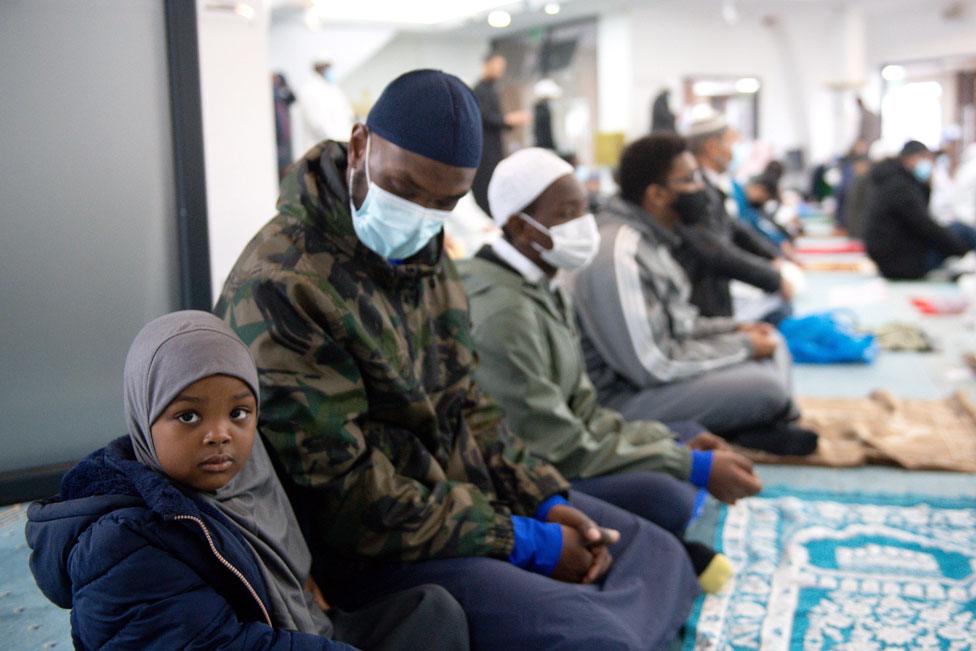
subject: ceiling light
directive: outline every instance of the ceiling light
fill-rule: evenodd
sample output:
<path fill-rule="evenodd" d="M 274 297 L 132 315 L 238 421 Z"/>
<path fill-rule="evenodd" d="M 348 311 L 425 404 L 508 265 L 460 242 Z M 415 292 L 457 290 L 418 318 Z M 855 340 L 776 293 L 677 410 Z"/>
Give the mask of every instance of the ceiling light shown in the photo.
<path fill-rule="evenodd" d="M 726 0 L 721 9 L 721 14 L 723 19 L 728 25 L 733 26 L 739 22 L 739 13 L 734 1 L 735 0 Z"/>
<path fill-rule="evenodd" d="M 555 15 L 559 13 L 561 8 L 558 2 L 548 2 L 544 8 L 544 12 L 549 15 Z"/>
<path fill-rule="evenodd" d="M 362 23 L 392 25 L 407 25 L 431 27 L 448 25 L 474 18 L 483 18 L 487 12 L 492 12 L 514 4 L 513 0 L 424 0 L 420 2 L 406 2 L 402 0 L 357 0 L 339 3 L 335 0 L 304 0 L 309 8 L 316 14 L 321 25 L 338 25 L 344 23 Z M 537 6 L 551 0 L 542 0 Z"/>
<path fill-rule="evenodd" d="M 245 2 L 239 2 L 235 5 L 234 12 L 249 21 L 254 19 L 256 15 L 256 12 L 253 6 Z"/>
<path fill-rule="evenodd" d="M 499 10 L 489 12 L 487 19 L 488 24 L 492 27 L 497 28 L 501 28 L 508 27 L 511 23 L 511 16 L 507 11 Z"/>
<path fill-rule="evenodd" d="M 313 8 L 309 8 L 304 14 L 303 21 L 307 28 L 312 31 L 316 31 L 322 28 L 322 20 L 317 12 Z"/>
<path fill-rule="evenodd" d="M 906 72 L 905 68 L 899 65 L 887 65 L 882 70 L 882 77 L 889 82 L 895 82 L 904 80 L 906 77 Z"/>
<path fill-rule="evenodd" d="M 759 91 L 761 85 L 759 80 L 751 77 L 743 78 L 736 81 L 735 88 L 738 93 L 747 94 L 753 94 Z"/>

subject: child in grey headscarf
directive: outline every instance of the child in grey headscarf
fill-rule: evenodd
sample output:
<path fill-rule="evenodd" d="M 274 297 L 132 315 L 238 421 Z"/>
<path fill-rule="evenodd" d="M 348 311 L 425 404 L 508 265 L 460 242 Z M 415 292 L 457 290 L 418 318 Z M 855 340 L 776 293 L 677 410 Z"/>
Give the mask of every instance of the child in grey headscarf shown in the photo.
<path fill-rule="evenodd" d="M 206 312 L 185 311 L 164 315 L 145 326 L 133 343 L 125 363 L 124 402 L 129 435 L 90 455 L 64 477 L 59 498 L 31 506 L 26 536 L 34 551 L 30 565 L 43 592 L 60 606 L 73 608 L 73 637 L 80 648 L 100 647 L 112 640 L 139 648 L 214 648 L 351 649 L 332 637 L 370 648 L 468 648 L 467 624 L 459 605 L 441 588 L 427 586 L 397 594 L 355 613 L 332 611 L 335 623 L 323 612 L 328 607 L 310 576 L 311 557 L 291 506 L 257 432 L 258 375 L 248 349 L 221 320 Z"/>
<path fill-rule="evenodd" d="M 305 587 L 310 578 L 311 557 L 292 509 L 260 438 L 256 437 L 259 388 L 257 370 L 246 346 L 220 319 L 206 312 L 186 311 L 165 315 L 147 324 L 132 343 L 124 368 L 124 400 L 128 429 L 137 460 L 197 491 L 199 496 L 216 507 L 239 528 L 258 563 L 268 591 L 271 616 L 277 627 L 332 637 L 332 624 Z"/>

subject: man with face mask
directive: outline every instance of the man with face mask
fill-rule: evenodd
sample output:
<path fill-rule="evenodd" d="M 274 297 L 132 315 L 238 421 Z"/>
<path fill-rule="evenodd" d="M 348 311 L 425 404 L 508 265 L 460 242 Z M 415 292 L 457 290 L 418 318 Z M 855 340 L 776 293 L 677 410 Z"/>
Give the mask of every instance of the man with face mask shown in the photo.
<path fill-rule="evenodd" d="M 929 212 L 930 179 L 934 164 L 934 155 L 922 142 L 908 141 L 898 156 L 880 162 L 870 171 L 864 237 L 867 253 L 877 265 L 882 276 L 893 279 L 918 279 L 940 266 L 949 256 L 961 256 L 976 248 L 976 228 L 957 222 L 944 227 Z"/>
<path fill-rule="evenodd" d="M 599 217 L 601 240 L 599 251 L 592 263 L 573 277 L 574 296 L 581 324 L 588 371 L 596 384 L 601 404 L 619 410 L 628 420 L 652 419 L 666 421 L 693 420 L 737 444 L 781 454 L 809 454 L 816 449 L 817 435 L 792 423 L 799 415 L 791 397 L 790 356 L 773 328 L 765 324 L 739 324 L 727 317 L 703 317 L 689 301 L 691 290 L 687 277 L 670 252 L 680 244 L 675 230 L 685 206 L 699 203 L 703 186 L 698 166 L 682 138 L 662 133 L 635 141 L 623 152 L 618 172 L 620 193 Z"/>
<path fill-rule="evenodd" d="M 692 285 L 691 302 L 706 316 L 733 316 L 734 312 L 730 281 L 737 280 L 771 294 L 779 293 L 787 304 L 793 297 L 793 289 L 776 268 L 781 262 L 778 249 L 738 218 L 737 192 L 741 192 L 729 173 L 733 162 L 737 134 L 719 114 L 694 121 L 687 130 L 689 147 L 695 156 L 702 171 L 704 186 L 697 195 L 687 197 L 675 207 L 681 218 L 675 230 L 682 242 L 674 251 L 674 257 L 685 270 Z"/>
<path fill-rule="evenodd" d="M 496 223 L 500 224 L 504 236 L 458 266 L 471 302 L 473 334 L 480 361 L 475 380 L 501 404 L 513 428 L 535 455 L 549 461 L 574 482 L 574 488 L 636 513 L 681 537 L 700 499 L 696 486 L 708 489 L 719 499 L 730 503 L 758 492 L 761 485 L 748 460 L 730 451 L 726 443 L 694 423 L 675 425 L 679 433 L 656 421 L 626 421 L 619 413 L 601 407 L 584 366 L 574 311 L 568 293 L 554 282 L 558 271 L 570 272 L 584 267 L 597 252 L 601 241 L 593 215 L 587 212 L 587 198 L 570 165 L 548 150 L 527 147 L 504 159 L 495 170 L 489 188 L 489 200 Z"/>
<path fill-rule="evenodd" d="M 674 636 L 689 612 L 697 587 L 691 561 L 661 564 L 655 558 L 681 555 L 680 543 L 661 528 L 599 500 L 573 490 L 553 466 L 532 456 L 506 426 L 501 410 L 479 390 L 472 377 L 476 361 L 465 294 L 452 263 L 443 254 L 443 219 L 469 190 L 481 157 L 481 118 L 474 95 L 458 78 L 438 71 L 420 69 L 393 80 L 347 143 L 324 141 L 293 166 L 283 182 L 278 213 L 247 246 L 230 275 L 216 309 L 250 347 L 259 368 L 262 392 L 259 422 L 309 538 L 317 581 L 331 603 L 350 608 L 404 588 L 432 583 L 444 586 L 465 609 L 474 648 L 546 648 L 553 639 L 570 640 L 581 649 L 608 643 L 624 648 L 637 639 L 654 648 Z"/>

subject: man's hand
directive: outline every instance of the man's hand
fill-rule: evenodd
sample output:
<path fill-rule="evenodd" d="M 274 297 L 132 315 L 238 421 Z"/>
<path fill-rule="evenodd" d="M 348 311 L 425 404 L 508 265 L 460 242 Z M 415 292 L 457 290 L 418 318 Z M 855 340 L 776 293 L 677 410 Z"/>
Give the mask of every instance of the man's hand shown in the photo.
<path fill-rule="evenodd" d="M 310 574 L 305 584 L 305 589 L 311 594 L 316 605 L 324 612 L 328 612 L 331 608 L 317 584 Z"/>
<path fill-rule="evenodd" d="M 763 359 L 772 357 L 776 350 L 778 345 L 778 340 L 769 332 L 765 332 L 759 329 L 746 330 L 745 335 L 749 338 L 753 353 L 753 359 Z"/>
<path fill-rule="evenodd" d="M 566 582 L 587 584 L 596 582 L 603 578 L 612 565 L 613 559 L 607 547 L 602 545 L 588 547 L 576 529 L 561 524 L 563 543 L 559 560 L 552 574 L 552 578 Z"/>
<path fill-rule="evenodd" d="M 705 431 L 690 439 L 687 444 L 690 449 L 703 451 L 726 450 L 730 449 L 728 443 L 723 439 L 709 432 Z"/>
<path fill-rule="evenodd" d="M 714 450 L 713 454 L 711 470 L 707 487 L 709 492 L 717 499 L 728 504 L 733 504 L 739 499 L 757 494 L 762 488 L 761 480 L 754 474 L 752 462 L 740 454 L 727 450 Z"/>
<path fill-rule="evenodd" d="M 783 256 L 783 258 L 803 269 L 803 265 L 798 256 L 796 250 L 793 244 L 788 241 L 784 241 L 780 246 L 780 250 Z"/>
<path fill-rule="evenodd" d="M 595 546 L 606 546 L 616 543 L 620 538 L 619 531 L 600 527 L 581 511 L 571 506 L 563 504 L 558 504 L 550 509 L 546 521 L 557 523 L 576 530 L 584 544 L 589 548 Z"/>
<path fill-rule="evenodd" d="M 771 335 L 775 332 L 775 328 L 768 323 L 759 321 L 761 322 L 748 322 L 740 324 L 737 328 L 738 331 L 746 333 L 751 332 L 760 332 L 764 334 Z"/>
<path fill-rule="evenodd" d="M 792 301 L 795 296 L 796 291 L 792 282 L 783 274 L 781 278 L 780 294 L 783 296 L 784 300 L 788 302 Z"/>
<path fill-rule="evenodd" d="M 593 554 L 586 546 L 577 530 L 561 524 L 562 534 L 562 548 L 558 562 L 552 574 L 552 578 L 569 583 L 582 583 L 593 565 L 594 558 Z"/>
<path fill-rule="evenodd" d="M 599 527 L 586 514 L 571 506 L 561 504 L 553 507 L 547 517 L 547 521 L 561 524 L 563 533 L 563 548 L 558 562 L 552 576 L 560 580 L 581 583 L 592 583 L 601 580 L 611 567 L 613 559 L 607 547 L 620 540 L 620 533 L 616 530 Z M 583 562 L 587 563 L 586 568 L 581 567 Z M 587 553 L 582 555 L 580 548 Z"/>

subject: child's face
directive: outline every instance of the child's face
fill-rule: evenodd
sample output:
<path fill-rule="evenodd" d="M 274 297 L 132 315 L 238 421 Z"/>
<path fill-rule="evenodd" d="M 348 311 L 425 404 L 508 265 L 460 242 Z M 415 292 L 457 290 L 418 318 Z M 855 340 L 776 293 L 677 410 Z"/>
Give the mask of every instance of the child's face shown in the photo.
<path fill-rule="evenodd" d="M 171 478 L 195 490 L 213 492 L 227 484 L 243 467 L 250 456 L 257 427 L 255 398 L 248 386 L 239 379 L 221 375 L 215 375 L 200 380 L 186 387 L 168 406 L 151 427 L 151 434 L 161 468 Z"/>

